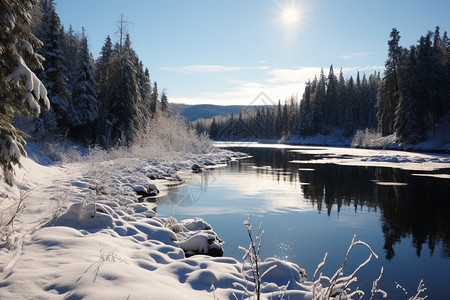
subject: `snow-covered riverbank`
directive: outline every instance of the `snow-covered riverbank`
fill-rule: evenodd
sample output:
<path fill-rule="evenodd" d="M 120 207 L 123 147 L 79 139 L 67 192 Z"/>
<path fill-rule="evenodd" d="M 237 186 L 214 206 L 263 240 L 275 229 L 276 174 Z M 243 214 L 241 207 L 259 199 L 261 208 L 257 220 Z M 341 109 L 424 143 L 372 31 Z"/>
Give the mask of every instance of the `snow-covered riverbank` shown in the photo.
<path fill-rule="evenodd" d="M 180 153 L 178 159 L 153 161 L 130 157 L 101 160 L 98 156 L 79 163 L 54 164 L 35 147 L 28 147 L 29 158 L 22 160 L 23 168 L 17 171 L 17 186 L 11 187 L 1 184 L 3 221 L 13 214 L 19 202 L 25 205 L 11 226 L 4 227 L 4 241 L 0 255 L 0 266 L 2 273 L 0 295 L 2 299 L 60 298 L 87 299 L 146 299 L 150 298 L 167 299 L 181 298 L 186 299 L 231 299 L 234 294 L 239 298 L 255 289 L 249 277 L 244 277 L 243 264 L 232 258 L 197 255 L 187 258 L 184 252 L 206 252 L 212 249 L 221 250 L 221 241 L 206 221 L 199 219 L 179 221 L 172 219 L 159 218 L 155 212 L 155 203 L 139 200 L 136 191 L 156 187 L 162 194 L 166 188 L 165 183 L 189 176 L 191 165 L 218 164 L 230 159 L 232 152 L 217 150 L 202 154 L 188 155 Z M 303 296 L 309 288 L 301 283 L 300 268 L 293 264 L 275 259 L 270 259 L 260 265 L 263 270 L 278 265 L 264 277 L 262 292 L 267 295 L 281 295 L 287 288 L 289 296 Z"/>

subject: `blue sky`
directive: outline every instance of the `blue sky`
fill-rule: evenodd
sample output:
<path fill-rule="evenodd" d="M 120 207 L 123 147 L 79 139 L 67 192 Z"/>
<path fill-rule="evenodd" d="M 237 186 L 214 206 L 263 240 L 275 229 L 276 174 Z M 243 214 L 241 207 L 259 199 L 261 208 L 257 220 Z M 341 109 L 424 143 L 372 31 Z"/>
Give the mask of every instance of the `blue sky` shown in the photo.
<path fill-rule="evenodd" d="M 243 105 L 276 102 L 296 95 L 300 98 L 303 92 L 305 82 L 319 73 L 322 66 L 326 73 L 332 63 L 336 73 L 342 68 L 346 76 L 355 75 L 357 70 L 367 74 L 382 69 L 387 55 L 387 43 L 391 29 L 395 26 L 400 32 L 401 38 L 400 43 L 404 46 L 415 44 L 421 35 L 425 35 L 428 30 L 434 31 L 436 25 L 440 26 L 442 35 L 445 30 L 450 31 L 450 1 L 386 0 L 367 1 L 359 0 L 282 0 L 278 1 L 260 0 L 231 0 L 223 1 L 201 0 L 166 0 L 55 0 L 57 11 L 65 28 L 71 25 L 78 32 L 85 26 L 91 51 L 96 58 L 108 34 L 116 42 L 117 23 L 122 13 L 128 22 L 128 29 L 134 49 L 150 72 L 151 80 L 156 80 L 160 89 L 166 89 L 170 102 L 194 104 L 205 103 L 225 105 L 239 104 Z M 296 21 L 289 23 L 284 16 L 289 7 L 297 14 Z M 262 99 L 257 97 L 263 91 L 270 99 Z"/>

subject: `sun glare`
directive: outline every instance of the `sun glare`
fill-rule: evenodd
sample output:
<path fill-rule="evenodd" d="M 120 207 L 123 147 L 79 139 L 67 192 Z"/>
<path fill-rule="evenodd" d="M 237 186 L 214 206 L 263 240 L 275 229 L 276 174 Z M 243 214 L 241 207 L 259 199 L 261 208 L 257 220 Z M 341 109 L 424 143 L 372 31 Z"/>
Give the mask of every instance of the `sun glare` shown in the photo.
<path fill-rule="evenodd" d="M 283 0 L 286 2 L 278 4 L 278 16 L 277 20 L 278 24 L 282 25 L 287 32 L 287 33 L 292 34 L 296 33 L 307 23 L 308 15 L 311 10 L 310 4 L 303 0 Z"/>
<path fill-rule="evenodd" d="M 297 23 L 299 19 L 299 13 L 297 8 L 293 7 L 289 7 L 284 9 L 282 17 L 284 22 L 290 25 Z"/>

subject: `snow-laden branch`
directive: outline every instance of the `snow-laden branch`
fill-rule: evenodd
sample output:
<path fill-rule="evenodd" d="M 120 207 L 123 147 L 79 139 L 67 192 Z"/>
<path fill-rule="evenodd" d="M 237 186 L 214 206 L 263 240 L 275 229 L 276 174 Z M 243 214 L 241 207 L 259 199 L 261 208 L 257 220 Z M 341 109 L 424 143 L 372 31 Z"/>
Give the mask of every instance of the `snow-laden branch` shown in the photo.
<path fill-rule="evenodd" d="M 12 73 L 8 75 L 6 79 L 10 84 L 19 86 L 22 79 L 28 92 L 24 96 L 22 99 L 23 103 L 28 103 L 29 106 L 37 115 L 40 114 L 40 106 L 36 99 L 41 100 L 45 108 L 48 109 L 50 108 L 50 104 L 49 100 L 47 96 L 47 91 L 45 87 L 39 79 L 28 67 L 21 56 L 17 55 L 17 60 L 18 64 L 16 68 Z"/>

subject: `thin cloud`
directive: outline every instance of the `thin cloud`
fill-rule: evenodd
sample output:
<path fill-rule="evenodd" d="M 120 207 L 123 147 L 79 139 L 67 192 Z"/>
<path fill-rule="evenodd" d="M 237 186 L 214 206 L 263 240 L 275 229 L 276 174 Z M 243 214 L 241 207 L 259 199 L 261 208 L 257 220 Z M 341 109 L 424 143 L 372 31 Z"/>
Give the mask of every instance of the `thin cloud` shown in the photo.
<path fill-rule="evenodd" d="M 374 53 L 372 52 L 355 52 L 351 53 L 348 53 L 342 54 L 338 57 L 345 60 L 352 60 L 367 56 L 368 56 Z"/>
<path fill-rule="evenodd" d="M 361 74 L 366 73 L 366 74 L 369 73 L 369 74 L 375 71 L 380 71 L 384 69 L 384 66 L 357 66 L 355 67 L 350 67 L 342 68 L 342 69 L 344 76 L 348 77 L 355 74 L 359 71 Z M 336 70 L 335 73 L 336 75 Z"/>
<path fill-rule="evenodd" d="M 194 97 L 171 97 L 171 101 L 175 103 L 197 104 L 240 105 L 259 105 L 276 104 L 280 99 L 282 103 L 292 96 L 300 100 L 304 91 L 305 83 L 319 75 L 322 67 L 299 67 L 295 68 L 277 68 L 264 70 L 265 78 L 257 81 L 234 80 L 228 81 L 234 85 L 227 90 L 215 92 L 202 93 Z M 363 73 L 370 73 L 384 68 L 379 66 L 359 66 L 355 67 L 342 68 L 345 77 L 355 76 L 357 71 Z M 269 98 L 259 103 L 257 97 L 263 92 Z M 325 75 L 328 76 L 328 69 L 324 69 Z M 338 75 L 339 70 L 335 70 L 335 75 Z"/>
<path fill-rule="evenodd" d="M 300 67 L 292 69 L 285 69 L 287 68 L 281 69 L 281 68 L 269 70 L 268 73 L 272 76 L 267 81 L 272 84 L 282 83 L 295 83 L 304 82 L 314 78 L 314 76 L 320 74 L 321 68 L 319 67 Z"/>
<path fill-rule="evenodd" d="M 161 67 L 160 69 L 162 70 L 180 73 L 213 73 L 228 72 L 248 70 L 264 70 L 269 68 L 264 66 L 256 67 L 251 67 L 233 66 L 211 65 L 188 65 L 190 66 L 174 67 Z"/>

